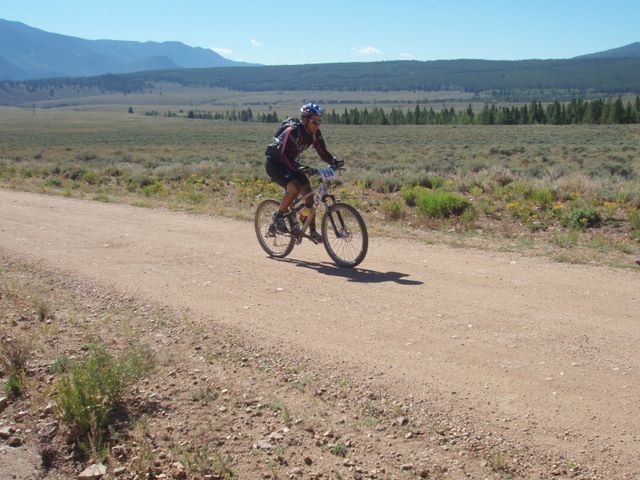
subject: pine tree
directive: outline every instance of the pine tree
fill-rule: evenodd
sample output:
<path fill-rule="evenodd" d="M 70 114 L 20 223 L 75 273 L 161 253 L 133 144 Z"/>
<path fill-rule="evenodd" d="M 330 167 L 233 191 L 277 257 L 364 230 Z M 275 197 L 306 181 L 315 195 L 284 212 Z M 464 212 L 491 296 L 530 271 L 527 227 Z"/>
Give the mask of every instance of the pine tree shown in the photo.
<path fill-rule="evenodd" d="M 611 117 L 612 123 L 617 124 L 621 124 L 626 123 L 624 106 L 622 100 L 620 96 L 613 102 Z"/>

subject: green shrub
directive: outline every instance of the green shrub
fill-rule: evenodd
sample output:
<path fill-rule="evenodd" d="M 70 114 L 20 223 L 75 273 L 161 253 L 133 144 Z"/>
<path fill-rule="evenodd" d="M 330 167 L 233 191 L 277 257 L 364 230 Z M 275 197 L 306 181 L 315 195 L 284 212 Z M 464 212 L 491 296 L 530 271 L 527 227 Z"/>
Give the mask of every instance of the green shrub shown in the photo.
<path fill-rule="evenodd" d="M 588 173 L 593 178 L 599 178 L 605 176 L 614 176 L 627 179 L 633 178 L 634 174 L 633 166 L 616 161 L 608 161 L 600 165 L 591 168 Z"/>
<path fill-rule="evenodd" d="M 63 173 L 64 178 L 75 181 L 80 180 L 85 173 L 85 169 L 77 165 L 72 164 L 66 167 Z"/>
<path fill-rule="evenodd" d="M 13 367 L 10 367 L 8 371 L 7 379 L 4 385 L 4 389 L 6 394 L 10 397 L 15 398 L 21 396 L 22 392 L 24 388 L 24 372 L 20 370 Z"/>
<path fill-rule="evenodd" d="M 162 184 L 158 182 L 157 182 L 144 186 L 142 189 L 144 196 L 149 197 L 155 195 L 160 192 L 162 188 Z"/>
<path fill-rule="evenodd" d="M 96 173 L 92 170 L 85 170 L 82 175 L 82 180 L 88 184 L 93 185 L 97 183 L 98 179 L 98 177 Z"/>
<path fill-rule="evenodd" d="M 392 200 L 385 202 L 382 206 L 382 211 L 386 220 L 398 220 L 404 218 L 405 214 L 405 210 L 403 205 L 400 201 L 396 200 Z"/>
<path fill-rule="evenodd" d="M 333 455 L 345 458 L 347 454 L 347 446 L 341 443 L 337 444 L 329 447 L 329 450 Z"/>
<path fill-rule="evenodd" d="M 479 215 L 478 214 L 477 210 L 471 206 L 468 209 L 467 207 L 461 215 L 460 213 L 459 219 L 461 222 L 470 226 L 477 220 Z"/>
<path fill-rule="evenodd" d="M 554 203 L 555 199 L 554 192 L 548 188 L 532 189 L 528 194 L 528 199 L 543 209 L 547 209 Z"/>
<path fill-rule="evenodd" d="M 45 182 L 45 186 L 56 187 L 61 187 L 62 185 L 62 181 L 61 179 L 56 177 L 51 177 L 53 178 L 48 178 Z"/>
<path fill-rule="evenodd" d="M 486 199 L 480 199 L 477 204 L 477 208 L 481 211 L 488 217 L 496 219 L 500 219 L 502 216 L 501 209 L 500 211 L 496 203 Z"/>
<path fill-rule="evenodd" d="M 497 187 L 494 191 L 495 195 L 502 198 L 507 201 L 522 201 L 522 199 L 530 199 L 534 188 L 531 182 L 527 180 L 518 180 L 503 186 Z"/>
<path fill-rule="evenodd" d="M 418 214 L 432 218 L 447 218 L 453 216 L 459 216 L 467 210 L 470 206 L 470 202 L 466 199 L 458 195 L 447 192 L 437 192 L 424 190 L 418 193 L 416 200 L 416 206 Z"/>
<path fill-rule="evenodd" d="M 48 319 L 53 318 L 53 314 L 50 307 L 46 301 L 39 299 L 38 298 L 35 302 L 36 313 L 36 317 L 38 321 L 42 322 Z"/>
<path fill-rule="evenodd" d="M 68 371 L 72 363 L 71 359 L 68 356 L 64 355 L 55 360 L 50 366 L 48 370 L 51 373 L 56 374 L 60 374 Z"/>
<path fill-rule="evenodd" d="M 142 189 L 147 186 L 152 185 L 157 181 L 155 177 L 149 175 L 143 174 L 133 174 L 128 180 L 128 190 L 132 192 L 137 189 Z"/>
<path fill-rule="evenodd" d="M 109 416 L 121 398 L 124 388 L 142 376 L 153 367 L 152 357 L 148 349 L 141 347 L 132 350 L 121 360 L 116 359 L 101 347 L 93 345 L 89 354 L 84 360 L 73 363 L 58 381 L 57 403 L 61 420 L 70 428 L 72 437 L 78 439 L 79 445 L 86 453 L 90 453 L 89 446 L 96 451 L 102 447 L 109 422 Z"/>
<path fill-rule="evenodd" d="M 413 208 L 416 204 L 416 200 L 418 192 L 423 189 L 420 187 L 403 187 L 400 192 L 401 196 L 405 202 L 406 205 Z"/>
<path fill-rule="evenodd" d="M 528 202 L 513 201 L 506 205 L 506 210 L 510 213 L 511 217 L 521 222 L 527 222 L 535 215 L 536 211 L 534 207 Z"/>
<path fill-rule="evenodd" d="M 594 208 L 575 208 L 568 213 L 563 222 L 568 226 L 579 229 L 599 227 L 602 222 L 602 218 L 599 212 Z"/>
<path fill-rule="evenodd" d="M 416 182 L 417 186 L 426 188 L 431 189 L 435 189 L 442 188 L 445 183 L 445 178 L 438 176 L 424 176 L 419 178 Z"/>
<path fill-rule="evenodd" d="M 5 392 L 11 397 L 17 397 L 21 395 L 24 389 L 24 385 L 25 369 L 29 352 L 25 343 L 18 339 L 0 339 L 0 362 L 7 375 L 7 379 L 4 385 Z"/>
<path fill-rule="evenodd" d="M 474 197 L 478 197 L 484 193 L 484 191 L 482 187 L 477 185 L 475 185 L 468 188 L 468 193 Z"/>
<path fill-rule="evenodd" d="M 204 193 L 197 191 L 181 191 L 177 193 L 177 197 L 182 201 L 190 203 L 194 205 L 202 204 L 207 199 Z"/>

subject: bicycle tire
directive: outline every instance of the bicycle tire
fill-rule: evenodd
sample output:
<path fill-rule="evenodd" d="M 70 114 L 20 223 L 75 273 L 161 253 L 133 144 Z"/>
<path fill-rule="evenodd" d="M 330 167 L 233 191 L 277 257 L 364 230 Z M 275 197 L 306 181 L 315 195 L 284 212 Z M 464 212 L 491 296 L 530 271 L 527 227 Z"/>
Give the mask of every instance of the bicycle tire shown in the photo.
<path fill-rule="evenodd" d="M 363 261 L 367 253 L 368 247 L 368 234 L 365 222 L 357 210 L 348 204 L 342 203 L 336 203 L 329 208 L 322 218 L 321 231 L 326 251 L 337 265 L 350 268 L 355 267 Z M 336 230 L 331 222 L 331 217 L 335 221 Z"/>
<path fill-rule="evenodd" d="M 272 226 L 272 216 L 279 206 L 279 202 L 271 198 L 260 203 L 256 209 L 254 222 L 255 232 L 259 243 L 262 248 L 269 256 L 279 258 L 284 258 L 293 250 L 295 243 L 295 239 L 289 234 L 281 233 L 269 228 Z"/>

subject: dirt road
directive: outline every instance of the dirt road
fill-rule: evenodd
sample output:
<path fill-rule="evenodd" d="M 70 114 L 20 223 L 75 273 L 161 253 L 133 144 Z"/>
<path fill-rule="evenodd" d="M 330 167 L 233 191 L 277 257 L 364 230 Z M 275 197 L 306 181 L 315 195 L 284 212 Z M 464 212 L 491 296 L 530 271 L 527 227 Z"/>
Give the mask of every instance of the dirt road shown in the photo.
<path fill-rule="evenodd" d="M 620 475 L 640 476 L 640 353 L 640 276 L 639 271 L 554 263 L 544 259 L 433 246 L 374 236 L 362 268 L 347 270 L 336 268 L 321 247 L 302 244 L 285 260 L 268 259 L 257 244 L 251 223 L 223 218 L 147 209 L 0 190 L 0 249 L 12 255 L 37 262 L 162 305 L 188 309 L 212 321 L 235 326 L 277 349 L 297 349 L 323 361 L 333 361 L 342 370 L 369 371 L 396 390 L 429 402 L 441 411 L 470 418 L 483 428 L 499 432 L 512 441 L 547 452 L 564 452 L 591 466 Z"/>

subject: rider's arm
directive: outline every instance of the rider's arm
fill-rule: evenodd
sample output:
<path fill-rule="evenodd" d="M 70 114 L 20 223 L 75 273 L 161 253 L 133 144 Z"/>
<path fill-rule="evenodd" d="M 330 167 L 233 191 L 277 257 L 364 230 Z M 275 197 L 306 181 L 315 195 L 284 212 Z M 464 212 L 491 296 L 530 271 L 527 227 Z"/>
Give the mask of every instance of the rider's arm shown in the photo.
<path fill-rule="evenodd" d="M 321 158 L 328 164 L 332 164 L 334 160 L 334 157 L 327 149 L 320 130 L 316 132 L 315 142 L 314 140 L 313 146 L 316 151 Z"/>
<path fill-rule="evenodd" d="M 291 126 L 283 132 L 283 138 L 281 148 L 281 160 L 287 168 L 294 171 L 298 169 L 300 165 L 298 159 L 300 154 L 297 142 L 297 139 L 299 135 L 299 130 Z"/>

